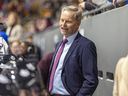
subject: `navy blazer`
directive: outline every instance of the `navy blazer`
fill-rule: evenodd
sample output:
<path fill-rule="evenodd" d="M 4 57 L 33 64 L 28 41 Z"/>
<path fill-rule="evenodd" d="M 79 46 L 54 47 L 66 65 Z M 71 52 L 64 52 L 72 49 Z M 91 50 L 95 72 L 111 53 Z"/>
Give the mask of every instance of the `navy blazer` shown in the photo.
<path fill-rule="evenodd" d="M 66 55 L 63 66 L 62 70 L 62 74 L 61 76 L 63 84 L 66 89 L 70 94 L 72 96 L 92 96 L 98 84 L 98 79 L 97 72 L 98 74 L 97 67 L 97 57 L 96 48 L 94 43 L 88 39 L 84 37 L 78 33 L 78 34 L 72 44 L 67 54 Z M 57 51 L 60 45 L 60 43 L 56 49 L 55 55 Z M 53 59 L 51 67 L 52 67 L 55 56 L 54 55 Z M 51 73 L 51 69 L 50 67 L 50 71 Z"/>

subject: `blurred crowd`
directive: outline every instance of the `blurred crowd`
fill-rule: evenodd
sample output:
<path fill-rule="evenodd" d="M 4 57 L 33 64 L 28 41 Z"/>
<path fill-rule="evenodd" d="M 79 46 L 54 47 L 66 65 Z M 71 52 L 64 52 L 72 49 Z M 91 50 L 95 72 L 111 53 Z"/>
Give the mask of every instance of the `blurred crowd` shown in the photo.
<path fill-rule="evenodd" d="M 32 39 L 32 35 L 39 32 L 43 32 L 48 28 L 56 23 L 56 22 L 59 18 L 60 11 L 62 6 L 67 5 L 73 4 L 77 5 L 82 8 L 84 12 L 93 10 L 99 8 L 101 8 L 107 6 L 111 4 L 115 4 L 118 2 L 123 1 L 125 0 L 0 0 L 0 23 L 3 23 L 7 28 L 7 35 L 9 35 L 9 32 L 10 30 L 13 31 L 13 35 L 14 37 L 14 32 L 15 34 L 16 36 L 16 32 L 14 30 L 20 31 L 15 38 L 16 39 L 22 37 L 21 35 L 28 37 L 29 37 L 29 41 L 31 37 Z M 12 38 L 9 38 L 9 41 L 12 41 Z M 18 26 L 13 26 L 16 25 Z M 24 33 L 22 34 L 20 33 Z M 25 36 L 24 34 L 25 33 Z"/>

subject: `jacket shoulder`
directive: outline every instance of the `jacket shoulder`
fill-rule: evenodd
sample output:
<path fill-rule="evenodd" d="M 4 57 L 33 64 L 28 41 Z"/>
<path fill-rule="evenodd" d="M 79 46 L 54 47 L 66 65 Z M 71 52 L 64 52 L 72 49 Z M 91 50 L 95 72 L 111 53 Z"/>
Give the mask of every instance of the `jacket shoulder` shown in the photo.
<path fill-rule="evenodd" d="M 79 43 L 81 47 L 90 46 L 95 46 L 95 43 L 91 40 L 83 36 L 81 36 L 80 41 L 80 43 Z"/>

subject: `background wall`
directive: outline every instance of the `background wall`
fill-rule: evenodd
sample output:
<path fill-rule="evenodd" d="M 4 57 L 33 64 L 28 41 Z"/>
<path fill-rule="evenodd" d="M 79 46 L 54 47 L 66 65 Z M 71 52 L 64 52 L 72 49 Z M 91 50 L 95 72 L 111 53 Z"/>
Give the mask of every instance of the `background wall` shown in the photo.
<path fill-rule="evenodd" d="M 94 96 L 112 96 L 113 84 L 113 72 L 114 74 L 116 64 L 120 58 L 127 55 L 128 53 L 128 15 L 128 6 L 124 6 L 124 7 L 119 8 L 94 16 L 85 20 L 83 20 L 81 27 L 82 33 L 84 33 L 84 35 L 94 41 L 97 47 L 98 58 L 98 62 L 99 74 L 100 75 L 99 80 L 100 80 L 99 85 L 97 89 L 97 91 Z"/>

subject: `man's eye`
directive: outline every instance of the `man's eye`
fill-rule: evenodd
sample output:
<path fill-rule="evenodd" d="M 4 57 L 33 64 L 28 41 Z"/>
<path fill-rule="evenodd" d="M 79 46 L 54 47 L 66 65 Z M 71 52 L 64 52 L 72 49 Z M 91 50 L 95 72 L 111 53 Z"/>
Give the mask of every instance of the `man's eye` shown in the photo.
<path fill-rule="evenodd" d="M 69 23 L 73 23 L 71 21 L 67 21 Z"/>

